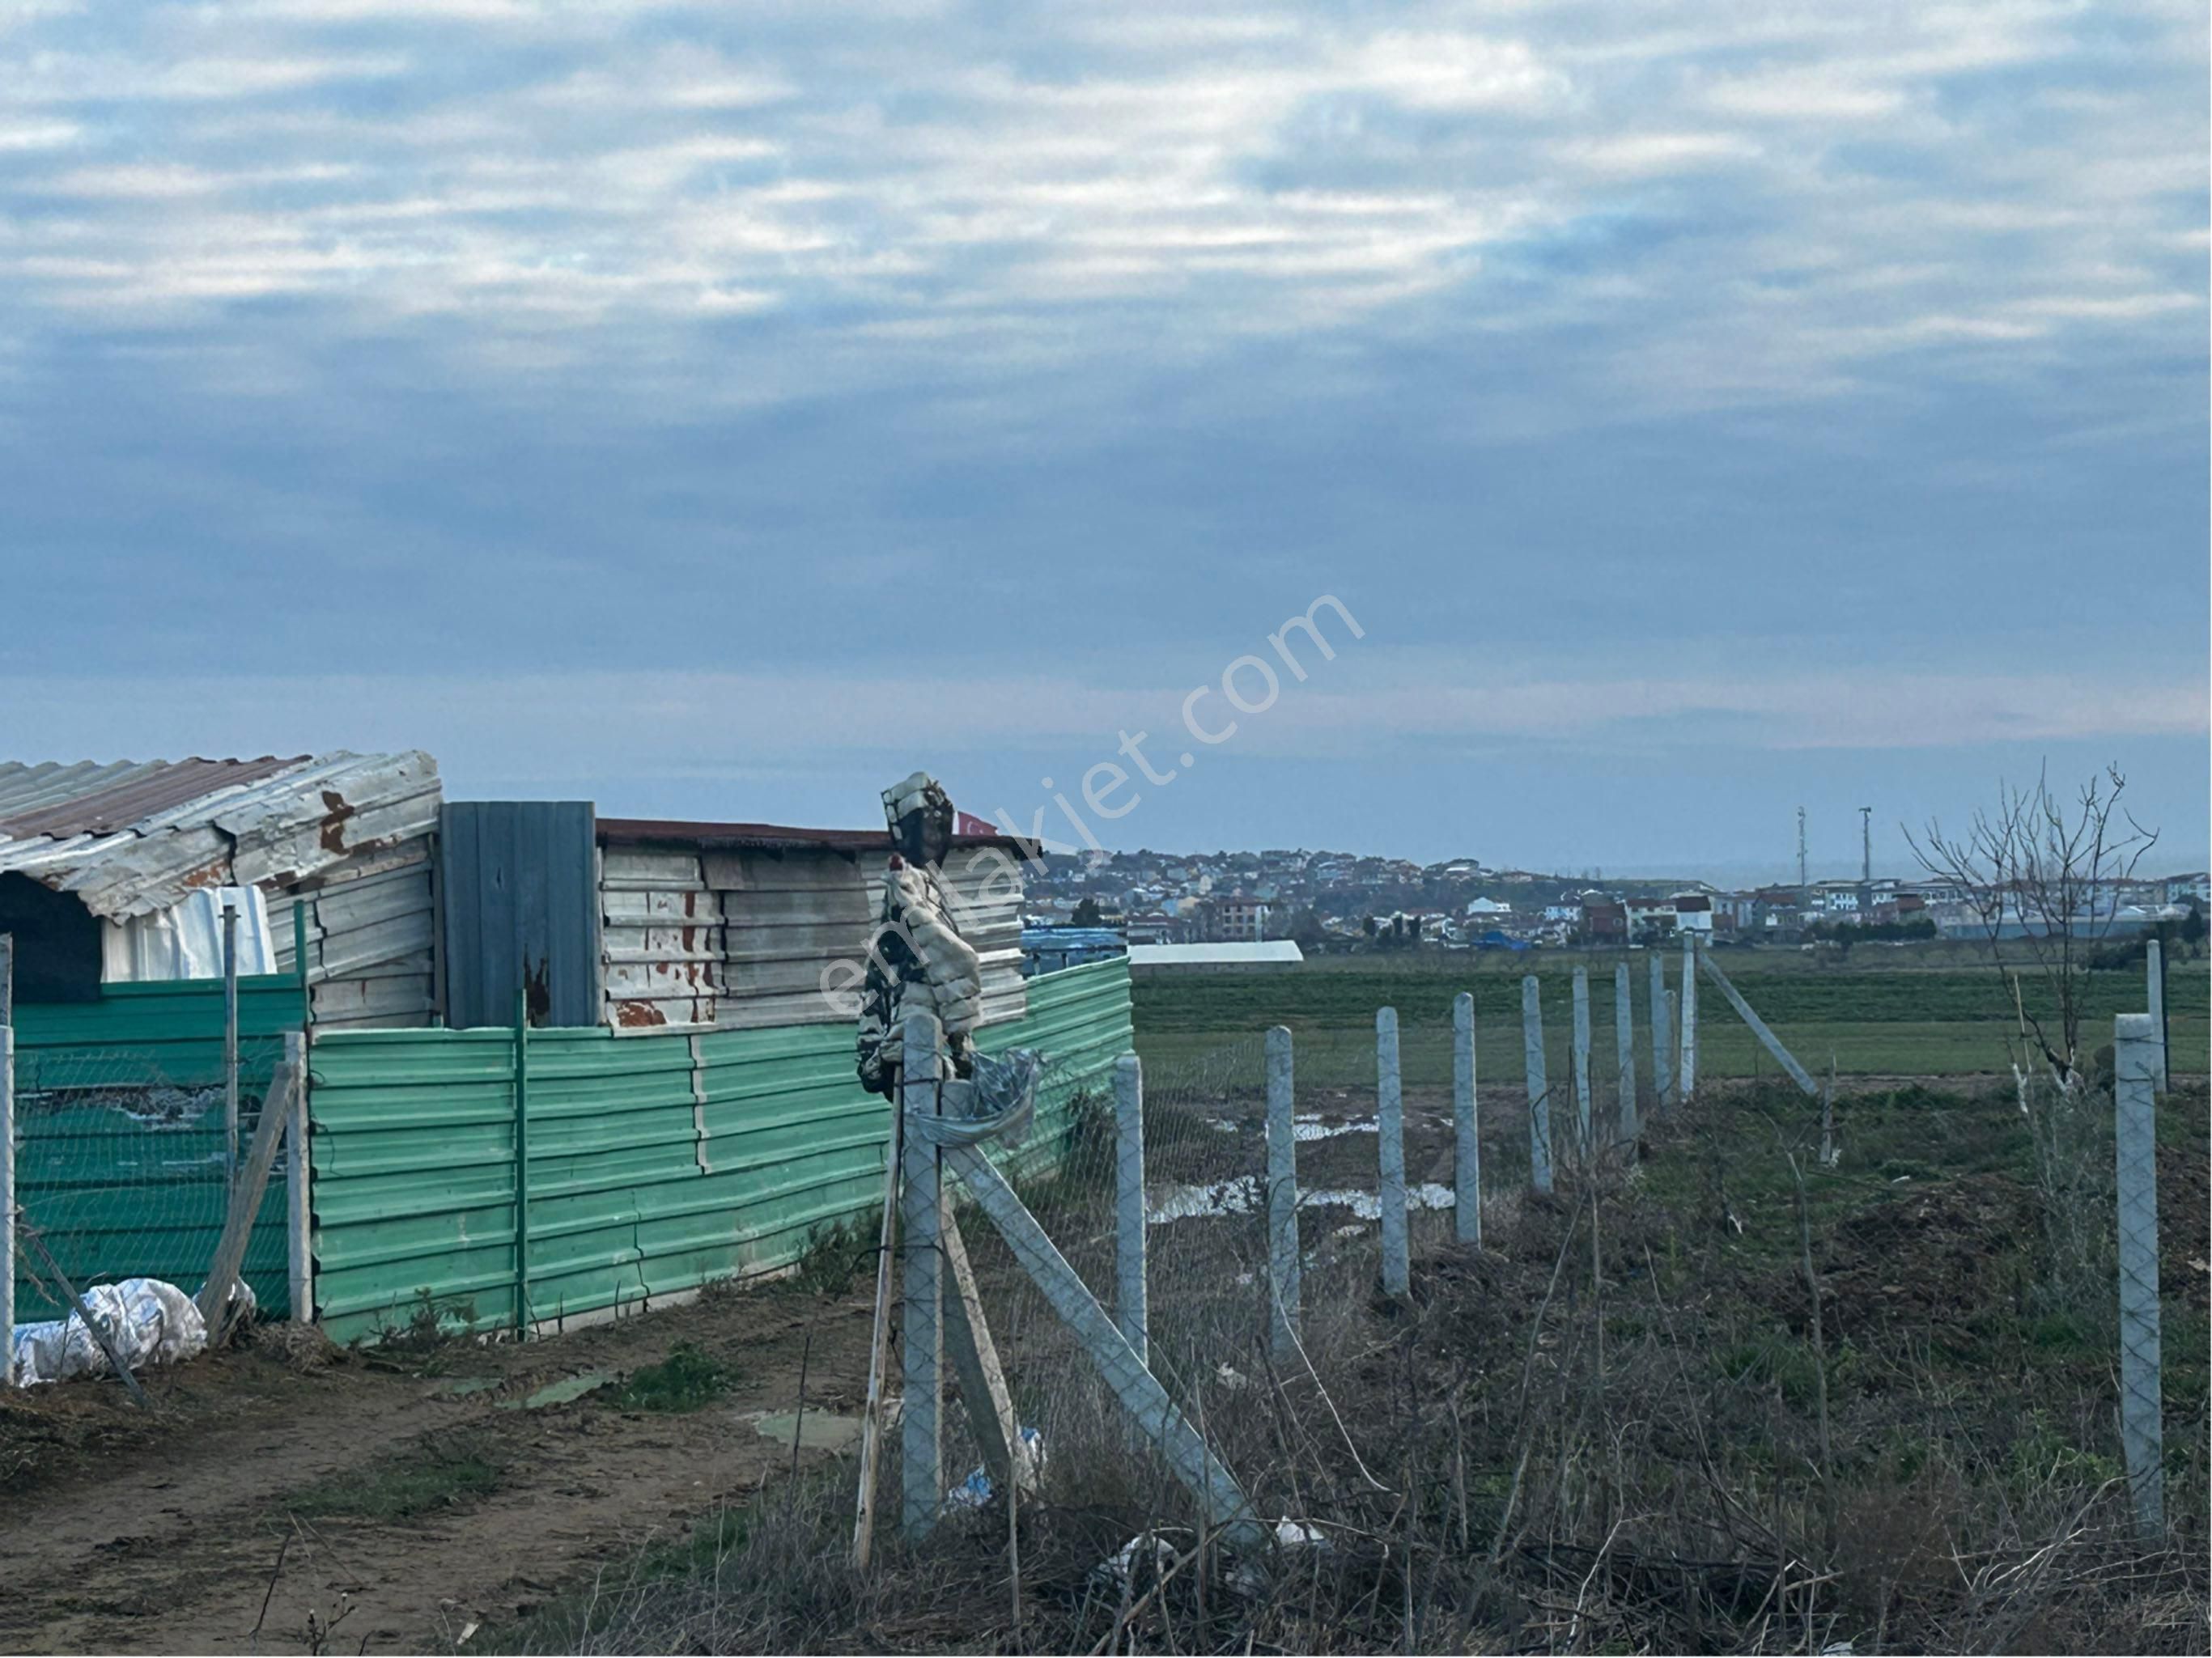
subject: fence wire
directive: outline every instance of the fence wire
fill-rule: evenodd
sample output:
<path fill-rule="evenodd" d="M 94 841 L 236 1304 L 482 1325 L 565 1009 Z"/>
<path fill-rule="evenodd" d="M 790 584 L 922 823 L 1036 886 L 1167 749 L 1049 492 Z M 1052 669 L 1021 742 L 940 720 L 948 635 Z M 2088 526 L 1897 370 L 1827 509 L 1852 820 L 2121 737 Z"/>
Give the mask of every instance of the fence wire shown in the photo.
<path fill-rule="evenodd" d="M 1345 1315 L 1377 1293 L 1380 1272 L 1376 1052 L 1373 1033 L 1318 1032 L 1295 1042 L 1295 1119 L 1303 1314 L 1300 1351 L 1274 1345 L 1268 1251 L 1267 1098 L 1264 1031 L 1216 1049 L 1146 1066 L 1143 1083 L 1150 1367 L 1179 1410 L 1202 1432 L 1263 1510 L 1299 1512 L 1296 1478 L 1285 1470 L 1269 1398 L 1313 1365 L 1327 1370 L 1337 1339 L 1355 1327 Z M 1172 1514 L 1182 1505 L 1164 1463 L 1130 1430 L 1086 1354 L 979 1212 L 955 1203 L 1019 1422 L 1042 1442 L 1046 1495 Z M 1116 1309 L 1115 1101 L 1106 1091 L 1082 1097 L 1041 1131 L 1052 1138 L 1018 1154 L 1034 1172 L 1017 1184 L 1048 1236 L 1109 1315 Z M 1405 1093 L 1407 1191 L 1415 1254 L 1450 1239 L 1454 1197 L 1449 1005 L 1439 1061 L 1425 1051 L 1408 1063 Z M 1486 1182 L 1493 1192 L 1527 1178 L 1527 1133 L 1516 1092 L 1515 1106 L 1486 1117 Z M 945 1412 L 946 1483 L 957 1492 L 981 1455 L 958 1406 Z"/>
<path fill-rule="evenodd" d="M 20 1229 L 15 1267 L 17 1325 L 68 1316 L 68 1284 L 79 1292 L 132 1277 L 158 1278 L 195 1293 L 210 1267 L 227 1212 L 233 1154 L 222 1066 L 177 1075 L 158 1046 L 18 1049 L 15 1067 L 15 1187 Z M 287 1253 L 283 1222 L 287 1145 L 280 1153 L 247 1253 L 244 1274 L 264 1315 L 284 1312 L 288 1290 Z M 242 1040 L 236 1157 L 242 1161 L 254 1135 L 267 1083 L 282 1058 L 282 1038 Z"/>

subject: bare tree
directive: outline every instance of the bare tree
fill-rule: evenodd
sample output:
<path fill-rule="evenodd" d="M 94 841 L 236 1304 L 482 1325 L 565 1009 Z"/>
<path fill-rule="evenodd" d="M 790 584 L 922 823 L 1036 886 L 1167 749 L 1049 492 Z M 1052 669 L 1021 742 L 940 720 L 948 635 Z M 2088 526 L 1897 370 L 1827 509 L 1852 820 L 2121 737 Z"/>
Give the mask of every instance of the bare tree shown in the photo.
<path fill-rule="evenodd" d="M 2000 784 L 1997 807 L 1977 812 L 1964 835 L 1950 835 L 1932 818 L 1920 835 L 1905 830 L 1917 860 L 1933 878 L 1954 887 L 1988 941 L 1990 962 L 2008 982 L 2021 1050 L 2014 1057 L 2023 1070 L 2043 1068 L 2063 1092 L 2071 1092 L 2081 1079 L 2088 965 L 2118 910 L 2118 891 L 2159 838 L 2133 818 L 2122 803 L 2126 779 L 2116 766 L 2081 785 L 2070 805 L 2054 793 L 2044 772 L 2031 790 Z M 2022 965 L 2039 981 L 2041 995 L 2023 994 L 2018 969 Z M 2002 945 L 2016 940 L 2013 962 Z"/>
<path fill-rule="evenodd" d="M 2045 773 L 2030 790 L 2001 786 L 1996 810 L 1977 813 L 1966 835 L 1948 837 L 1932 820 L 1918 838 L 1905 831 L 1916 857 L 1932 877 L 1957 889 L 1960 901 L 1977 919 L 2014 1013 L 2013 1060 L 2019 1103 L 2033 1145 L 2045 1248 L 2041 1288 L 2046 1305 L 2069 1317 L 2092 1339 L 2111 1334 L 2112 1203 L 2111 1102 L 2092 1086 L 2082 1044 L 2090 966 L 2118 910 L 2118 890 L 2158 838 L 2136 823 L 2121 803 L 2126 780 L 2116 767 L 2082 785 L 2069 805 L 2053 793 Z"/>

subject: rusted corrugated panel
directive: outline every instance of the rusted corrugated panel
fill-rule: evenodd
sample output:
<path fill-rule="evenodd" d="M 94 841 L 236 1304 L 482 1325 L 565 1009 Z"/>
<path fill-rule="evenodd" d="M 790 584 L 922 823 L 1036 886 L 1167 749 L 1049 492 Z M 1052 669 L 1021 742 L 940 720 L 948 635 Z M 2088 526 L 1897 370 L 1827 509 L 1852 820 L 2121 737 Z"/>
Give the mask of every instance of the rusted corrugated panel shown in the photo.
<path fill-rule="evenodd" d="M 0 835 L 13 839 L 110 835 L 161 814 L 228 790 L 243 786 L 306 763 L 311 756 L 264 756 L 252 760 L 191 758 L 179 762 L 118 762 L 113 767 L 91 767 L 82 786 L 42 804 L 8 806 L 0 803 Z M 22 768 L 83 773 L 85 767 Z"/>
<path fill-rule="evenodd" d="M 349 858 L 427 835 L 435 826 L 441 790 L 434 762 L 426 754 L 361 756 L 341 752 L 309 760 L 155 763 L 124 769 L 94 766 L 0 768 L 0 788 L 15 829 L 1 829 L 0 871 L 17 870 L 79 897 L 94 914 L 117 920 L 169 908 L 195 889 L 215 884 L 290 885 L 307 881 Z M 132 810 L 142 814 L 122 827 L 109 828 Z M 188 784 L 198 792 L 177 799 Z"/>
<path fill-rule="evenodd" d="M 601 975 L 606 1023 L 620 1031 L 678 1025 L 711 1025 L 715 1022 L 721 973 L 723 917 L 720 898 L 706 884 L 696 852 L 608 844 L 600 853 Z"/>

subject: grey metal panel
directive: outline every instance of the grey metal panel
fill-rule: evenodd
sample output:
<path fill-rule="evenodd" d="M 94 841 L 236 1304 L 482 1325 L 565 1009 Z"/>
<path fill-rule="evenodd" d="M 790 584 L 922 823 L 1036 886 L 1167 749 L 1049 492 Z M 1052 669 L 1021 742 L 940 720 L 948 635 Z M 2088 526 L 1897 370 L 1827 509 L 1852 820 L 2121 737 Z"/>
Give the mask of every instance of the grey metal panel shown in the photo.
<path fill-rule="evenodd" d="M 884 896 L 884 856 L 872 850 L 856 853 L 838 847 L 803 846 L 705 851 L 701 857 L 704 878 L 721 903 L 723 968 L 716 1017 L 725 1029 L 850 1022 L 851 1015 L 822 993 L 823 975 L 836 962 L 864 963 Z M 944 871 L 963 936 L 978 952 L 981 971 L 981 1026 L 1018 1020 L 1027 1012 L 1027 992 L 1019 945 L 1023 885 L 1018 862 L 994 847 L 960 845 L 947 858 Z"/>
<path fill-rule="evenodd" d="M 515 990 L 528 983 L 534 1023 L 558 1027 L 588 1027 L 599 1023 L 599 906 L 596 889 L 594 810 L 591 802 L 446 802 L 441 816 L 438 883 L 443 904 L 447 1023 L 458 1027 L 511 1024 Z"/>
<path fill-rule="evenodd" d="M 305 904 L 307 969 L 315 1023 L 320 1028 L 414 1027 L 429 1024 L 435 1009 L 434 960 L 435 899 L 432 882 L 432 838 L 427 835 L 396 847 L 358 855 L 325 872 L 309 884 L 268 897 L 270 927 L 279 970 L 294 970 L 295 905 Z"/>

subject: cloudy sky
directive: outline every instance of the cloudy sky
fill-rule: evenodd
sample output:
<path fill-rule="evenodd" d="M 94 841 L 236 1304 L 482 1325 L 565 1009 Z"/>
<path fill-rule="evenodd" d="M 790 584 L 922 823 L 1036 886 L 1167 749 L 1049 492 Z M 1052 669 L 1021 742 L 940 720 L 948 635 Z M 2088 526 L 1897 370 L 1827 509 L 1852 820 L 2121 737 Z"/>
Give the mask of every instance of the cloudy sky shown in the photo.
<path fill-rule="evenodd" d="M 1579 867 L 1786 866 L 1803 803 L 1817 865 L 1854 862 L 1862 803 L 1895 863 L 1898 823 L 1954 816 L 2043 764 L 2069 780 L 2115 761 L 2181 865 L 2207 848 L 2207 41 L 2203 4 L 1885 3 L 878 5 L 279 0 L 153 5 L 0 2 L 0 748 L 26 758 L 423 746 L 455 794 L 591 797 L 604 812 L 865 823 L 884 782 L 927 762 L 969 807 L 1074 841 L 1057 793 L 1109 845 L 1322 844 Z M 1267 642 L 1321 598 L 1327 658 L 1297 631 Z"/>

